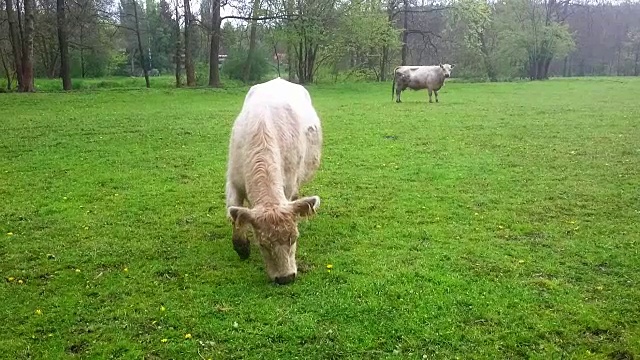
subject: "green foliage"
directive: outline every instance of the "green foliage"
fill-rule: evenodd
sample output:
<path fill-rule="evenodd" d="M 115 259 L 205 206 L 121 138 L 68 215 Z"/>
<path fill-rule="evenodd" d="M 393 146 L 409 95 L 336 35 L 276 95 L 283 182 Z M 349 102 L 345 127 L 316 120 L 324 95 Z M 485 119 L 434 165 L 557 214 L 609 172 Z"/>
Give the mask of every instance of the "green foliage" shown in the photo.
<path fill-rule="evenodd" d="M 300 193 L 324 199 L 316 216 L 300 223 L 298 254 L 299 278 L 288 287 L 269 284 L 257 247 L 247 261 L 240 261 L 231 245 L 231 226 L 225 217 L 224 186 L 229 132 L 248 88 L 207 90 L 145 89 L 0 96 L 0 117 L 3 127 L 0 162 L 0 298 L 0 348 L 5 359 L 296 359 L 493 359 L 631 359 L 640 355 L 640 295 L 638 263 L 639 130 L 630 114 L 640 114 L 640 78 L 607 78 L 523 83 L 465 84 L 450 82 L 441 90 L 439 104 L 427 104 L 425 91 L 403 93 L 403 103 L 395 105 L 389 97 L 389 84 L 349 83 L 308 87 L 323 122 L 325 144 L 320 172 Z"/>
<path fill-rule="evenodd" d="M 130 72 L 130 66 L 129 59 L 126 53 L 122 52 L 114 52 L 111 56 L 108 63 L 107 68 L 107 73 L 111 76 L 127 76 Z"/>
<path fill-rule="evenodd" d="M 573 49 L 575 45 L 572 35 L 567 25 L 557 22 L 552 13 L 547 13 L 542 5 L 532 0 L 510 0 L 498 6 L 498 16 L 500 23 L 501 39 L 506 47 L 511 49 L 511 58 L 531 58 L 551 56 L 552 57 L 563 57 Z"/>
<path fill-rule="evenodd" d="M 574 42 L 568 26 L 559 22 L 555 13 L 551 12 L 547 13 L 539 2 L 532 0 L 510 0 L 490 4 L 482 0 L 457 0 L 448 20 L 449 32 L 454 40 L 457 58 L 461 59 L 462 66 L 456 71 L 456 76 L 502 79 L 507 79 L 522 76 L 529 63 L 543 61 L 547 58 L 562 58 L 574 49 Z"/>
<path fill-rule="evenodd" d="M 354 57 L 357 63 L 356 67 L 366 67 L 378 69 L 381 59 L 381 51 L 384 46 L 388 47 L 391 51 L 399 48 L 401 44 L 399 40 L 400 30 L 393 28 L 390 24 L 385 13 L 377 9 L 372 10 L 360 3 L 351 3 L 346 5 L 341 13 L 338 26 L 330 41 L 322 49 L 322 55 L 327 57 L 327 63 L 336 66 L 347 57 Z"/>
<path fill-rule="evenodd" d="M 231 79 L 244 81 L 245 68 L 248 62 L 251 64 L 251 69 L 248 80 L 252 82 L 259 81 L 271 70 L 272 66 L 268 59 L 269 55 L 269 52 L 261 46 L 256 46 L 255 52 L 249 57 L 247 48 L 238 47 L 231 49 L 226 60 L 224 62 L 221 69 L 224 74 Z"/>

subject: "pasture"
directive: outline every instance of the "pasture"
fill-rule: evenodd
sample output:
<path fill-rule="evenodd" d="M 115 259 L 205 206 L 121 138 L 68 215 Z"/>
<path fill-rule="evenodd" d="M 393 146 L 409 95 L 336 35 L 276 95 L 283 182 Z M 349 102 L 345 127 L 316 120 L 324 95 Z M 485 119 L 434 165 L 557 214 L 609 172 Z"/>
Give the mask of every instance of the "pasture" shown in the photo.
<path fill-rule="evenodd" d="M 0 281 L 0 358 L 13 359 L 115 358 L 122 359 L 377 359 L 381 358 L 430 359 L 633 359 L 640 354 L 640 80 L 625 78 L 551 80 L 532 83 L 469 84 L 450 82 L 440 91 L 440 103 L 428 104 L 426 91 L 403 93 L 401 105 L 392 102 L 389 83 L 310 86 L 309 90 L 323 124 L 325 141 L 321 167 L 315 179 L 301 190 L 301 195 L 320 195 L 322 202 L 317 216 L 300 223 L 299 277 L 292 285 L 278 286 L 269 282 L 256 247 L 247 261 L 240 261 L 231 244 L 231 227 L 225 218 L 224 185 L 229 132 L 247 89 L 205 90 L 120 90 L 0 95 Z"/>

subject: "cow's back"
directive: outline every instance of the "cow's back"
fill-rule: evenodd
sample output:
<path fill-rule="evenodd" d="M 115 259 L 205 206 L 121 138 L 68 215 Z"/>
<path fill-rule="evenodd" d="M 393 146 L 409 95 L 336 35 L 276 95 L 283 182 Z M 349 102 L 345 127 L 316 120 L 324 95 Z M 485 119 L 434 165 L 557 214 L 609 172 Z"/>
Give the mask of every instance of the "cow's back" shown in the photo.
<path fill-rule="evenodd" d="M 240 114 L 234 123 L 230 147 L 230 176 L 237 181 L 244 181 L 254 164 L 250 164 L 252 156 L 260 152 L 268 152 L 275 163 L 274 169 L 278 169 L 284 183 L 305 181 L 314 173 L 319 162 L 322 137 L 320 121 L 313 107 L 307 90 L 301 86 L 279 78 L 253 86 L 247 94 Z"/>

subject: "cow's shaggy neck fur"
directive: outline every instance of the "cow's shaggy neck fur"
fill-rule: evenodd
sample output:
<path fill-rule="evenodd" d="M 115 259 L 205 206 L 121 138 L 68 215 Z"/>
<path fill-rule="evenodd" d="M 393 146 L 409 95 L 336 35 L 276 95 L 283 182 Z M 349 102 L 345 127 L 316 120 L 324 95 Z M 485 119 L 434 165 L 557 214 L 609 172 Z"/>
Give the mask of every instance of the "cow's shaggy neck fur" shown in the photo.
<path fill-rule="evenodd" d="M 279 205 L 286 203 L 287 200 L 284 193 L 284 186 L 281 174 L 280 161 L 276 161 L 280 156 L 280 150 L 277 145 L 275 133 L 264 117 L 265 115 L 263 112 L 263 118 L 255 122 L 256 129 L 252 131 L 252 135 L 249 141 L 248 147 L 249 151 L 247 164 L 250 166 L 247 176 L 247 197 L 253 206 L 260 206 L 265 208 L 275 208 Z"/>

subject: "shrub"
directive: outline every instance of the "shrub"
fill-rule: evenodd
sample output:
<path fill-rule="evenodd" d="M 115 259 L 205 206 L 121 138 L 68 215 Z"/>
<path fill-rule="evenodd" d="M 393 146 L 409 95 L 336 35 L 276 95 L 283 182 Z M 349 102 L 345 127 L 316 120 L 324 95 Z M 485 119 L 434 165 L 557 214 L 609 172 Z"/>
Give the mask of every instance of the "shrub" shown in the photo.
<path fill-rule="evenodd" d="M 230 51 L 227 58 L 222 65 L 222 71 L 227 77 L 231 79 L 244 81 L 244 70 L 248 60 L 251 64 L 251 70 L 249 76 L 248 81 L 252 82 L 259 81 L 266 76 L 271 69 L 271 65 L 268 59 L 268 53 L 262 48 L 257 46 L 252 57 L 248 58 L 248 50 L 244 48 L 237 48 Z"/>

